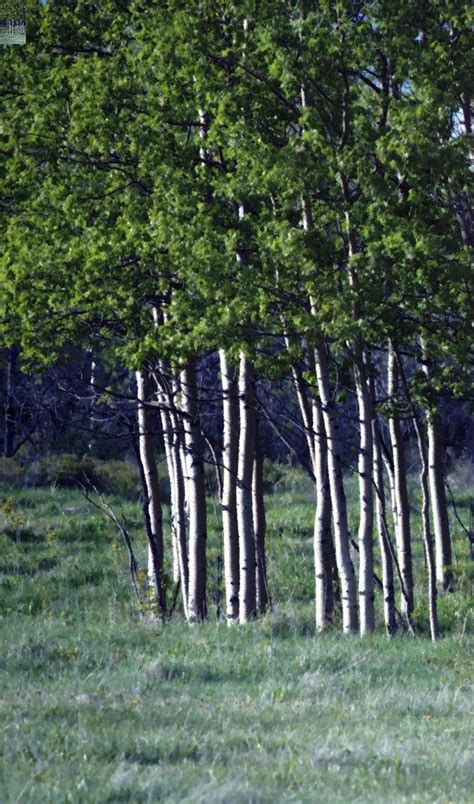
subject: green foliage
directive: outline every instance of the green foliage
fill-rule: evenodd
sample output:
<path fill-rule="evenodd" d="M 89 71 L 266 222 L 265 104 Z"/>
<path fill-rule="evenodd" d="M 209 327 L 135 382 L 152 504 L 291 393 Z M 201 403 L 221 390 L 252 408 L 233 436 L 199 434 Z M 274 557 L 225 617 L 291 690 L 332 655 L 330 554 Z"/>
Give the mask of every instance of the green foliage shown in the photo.
<path fill-rule="evenodd" d="M 25 19 L 26 13 L 26 0 L 0 0 L 0 19 Z"/>

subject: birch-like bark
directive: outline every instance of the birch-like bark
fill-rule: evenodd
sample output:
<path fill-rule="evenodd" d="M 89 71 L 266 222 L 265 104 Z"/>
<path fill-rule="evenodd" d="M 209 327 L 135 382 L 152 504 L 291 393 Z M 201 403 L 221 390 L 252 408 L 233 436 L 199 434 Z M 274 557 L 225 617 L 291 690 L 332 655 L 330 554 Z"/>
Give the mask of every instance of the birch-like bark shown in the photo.
<path fill-rule="evenodd" d="M 160 407 L 160 415 L 168 474 L 170 486 L 171 531 L 172 537 L 173 573 L 173 580 L 176 585 L 180 579 L 180 575 L 178 545 L 176 535 L 176 482 L 175 469 L 172 449 L 173 441 L 173 429 L 170 413 L 162 407 Z M 165 402 L 165 395 L 159 392 L 159 400 Z"/>
<path fill-rule="evenodd" d="M 190 364 L 181 373 L 182 404 L 184 416 L 184 442 L 187 476 L 186 488 L 188 505 L 189 529 L 189 578 L 188 601 L 188 620 L 192 623 L 203 621 L 207 616 L 206 584 L 207 566 L 206 546 L 207 540 L 207 525 L 205 483 L 203 459 L 203 442 L 199 419 L 198 391 L 195 366 Z"/>
<path fill-rule="evenodd" d="M 411 542 L 409 504 L 406 478 L 405 449 L 399 418 L 397 412 L 393 412 L 389 415 L 388 420 L 393 460 L 393 479 L 395 503 L 396 508 L 393 512 L 398 562 L 403 585 L 400 606 L 402 612 L 409 622 L 413 609 L 413 576 Z M 390 343 L 388 359 L 388 393 L 392 400 L 396 398 L 398 391 L 398 374 L 395 351 Z"/>
<path fill-rule="evenodd" d="M 375 625 L 374 602 L 374 569 L 373 546 L 373 465 L 372 406 L 363 351 L 358 341 L 355 345 L 355 361 L 354 374 L 360 426 L 360 438 L 358 462 L 359 488 L 359 504 L 360 514 L 358 534 L 359 558 L 359 596 L 360 618 L 360 634 L 364 635 L 373 631 Z"/>
<path fill-rule="evenodd" d="M 255 436 L 255 449 L 252 480 L 252 508 L 256 558 L 256 599 L 258 612 L 264 614 L 267 610 L 270 602 L 268 592 L 265 543 L 266 527 L 266 522 L 263 487 L 263 454 L 260 442 L 258 421 L 256 417 Z"/>
<path fill-rule="evenodd" d="M 239 408 L 238 385 L 236 368 L 230 364 L 224 350 L 219 351 L 223 401 L 222 497 L 221 502 L 222 510 L 223 532 L 224 573 L 225 583 L 226 613 L 227 624 L 232 624 L 238 621 L 239 613 L 239 539 L 236 504 L 239 433 Z"/>
<path fill-rule="evenodd" d="M 378 420 L 373 416 L 373 476 L 376 493 L 375 498 L 375 514 L 378 536 L 382 570 L 383 602 L 384 620 L 387 635 L 391 637 L 397 630 L 396 623 L 393 564 L 386 526 L 386 511 L 385 494 L 383 478 L 383 461 Z"/>
<path fill-rule="evenodd" d="M 343 629 L 345 633 L 357 633 L 357 604 L 354 565 L 351 560 L 346 501 L 343 483 L 341 460 L 341 443 L 338 428 L 338 423 L 332 400 L 326 350 L 324 344 L 320 343 L 315 350 L 316 373 L 326 435 L 328 443 L 328 470 L 335 543 L 336 559 L 341 589 L 341 598 L 343 621 Z"/>
<path fill-rule="evenodd" d="M 237 481 L 237 517 L 239 537 L 239 564 L 240 568 L 239 595 L 239 621 L 243 625 L 256 616 L 256 575 L 255 542 L 253 526 L 252 497 L 252 485 L 255 439 L 255 406 L 252 367 L 245 355 L 241 353 L 239 369 L 239 404 L 240 424 Z"/>
<path fill-rule="evenodd" d="M 441 418 L 438 413 L 428 411 L 426 415 L 427 421 L 428 456 L 428 478 L 435 542 L 436 579 L 440 588 L 444 590 L 448 589 L 452 582 L 452 547 L 445 487 L 444 456 L 444 448 Z"/>
<path fill-rule="evenodd" d="M 439 629 L 437 611 L 437 597 L 436 574 L 435 560 L 430 523 L 429 506 L 430 497 L 429 486 L 429 471 L 428 456 L 422 430 L 421 424 L 417 414 L 414 410 L 414 415 L 413 419 L 417 438 L 421 462 L 420 480 L 422 491 L 422 518 L 423 538 L 428 578 L 428 601 L 430 628 L 430 633 L 432 641 L 436 641 L 439 637 Z"/>
<path fill-rule="evenodd" d="M 147 404 L 151 398 L 151 390 L 150 377 L 147 370 L 142 369 L 136 372 L 137 394 L 138 403 L 137 408 L 139 454 L 145 493 L 146 493 L 145 507 L 147 524 L 148 548 L 148 573 L 149 583 L 154 592 L 155 601 L 162 615 L 166 610 L 166 604 L 162 581 L 163 563 L 163 538 L 162 515 L 159 482 L 154 450 L 154 427 L 153 416 L 150 408 Z"/>
<path fill-rule="evenodd" d="M 183 607 L 186 618 L 189 619 L 188 603 L 189 589 L 189 574 L 188 557 L 186 535 L 186 505 L 185 482 L 183 471 L 183 464 L 181 458 L 181 449 L 182 433 L 178 415 L 173 413 L 174 433 L 172 451 L 175 480 L 175 515 L 174 519 L 175 531 L 175 535 L 177 547 Z"/>
<path fill-rule="evenodd" d="M 184 478 L 180 450 L 180 444 L 182 440 L 182 426 L 175 402 L 174 396 L 173 381 L 166 378 L 165 366 L 160 362 L 159 372 L 156 376 L 160 406 L 160 413 L 170 485 L 171 523 L 173 555 L 173 579 L 175 583 L 180 582 L 184 614 L 188 619 L 188 590 L 189 580 L 186 535 L 185 492 Z"/>
<path fill-rule="evenodd" d="M 452 573 L 450 569 L 452 562 L 452 547 L 445 487 L 444 446 L 441 417 L 436 410 L 426 410 L 426 417 L 428 449 L 427 453 L 428 465 L 428 480 L 434 531 L 435 547 L 436 578 L 440 589 L 445 590 L 449 587 L 452 581 Z M 426 344 L 422 338 L 421 345 L 423 356 L 423 369 L 428 381 L 432 380 L 432 362 L 429 358 Z"/>
<path fill-rule="evenodd" d="M 327 432 L 320 398 L 313 396 L 309 402 L 302 378 L 296 367 L 292 367 L 293 377 L 302 417 L 315 480 L 316 504 L 313 538 L 315 581 L 315 612 L 316 628 L 318 632 L 323 631 L 331 622 L 334 609 L 334 569 L 337 562 L 331 530 L 331 490 L 329 478 Z M 313 227 L 312 210 L 308 199 L 302 196 L 302 220 L 304 231 L 310 231 Z M 308 350 L 306 356 L 312 375 L 316 376 L 317 350 L 312 353 Z M 301 91 L 302 108 L 306 106 L 305 92 L 302 86 Z M 346 613 L 347 623 L 352 618 Z M 310 299 L 311 309 L 315 303 Z"/>
<path fill-rule="evenodd" d="M 313 537 L 315 572 L 315 610 L 316 628 L 318 632 L 324 631 L 332 621 L 334 606 L 334 590 L 333 592 L 335 558 L 331 527 L 331 502 L 328 469 L 328 455 L 327 442 L 322 407 L 319 399 L 313 398 L 314 444 L 314 471 L 316 482 L 316 506 Z"/>
<path fill-rule="evenodd" d="M 335 565 L 335 559 L 331 528 L 331 512 L 330 493 L 327 466 L 327 443 L 320 399 L 315 396 L 309 396 L 306 384 L 299 369 L 293 365 L 292 374 L 311 461 L 311 466 L 315 482 L 316 505 L 313 535 L 315 586 L 315 612 L 316 630 L 322 633 L 331 622 L 334 606 L 333 586 Z M 308 351 L 307 356 L 308 368 L 315 376 L 315 363 Z M 289 338 L 285 339 L 289 348 Z"/>

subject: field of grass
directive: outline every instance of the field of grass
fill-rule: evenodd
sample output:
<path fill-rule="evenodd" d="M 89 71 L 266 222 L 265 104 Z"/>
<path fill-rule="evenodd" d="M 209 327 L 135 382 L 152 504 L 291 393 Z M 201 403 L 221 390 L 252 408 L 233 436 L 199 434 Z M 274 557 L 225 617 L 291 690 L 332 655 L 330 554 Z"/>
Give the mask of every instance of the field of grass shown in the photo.
<path fill-rule="evenodd" d="M 10 34 L 5 31 L 0 31 L 0 45 L 22 45 L 26 44 L 26 34 Z"/>
<path fill-rule="evenodd" d="M 427 640 L 424 588 L 418 587 L 416 622 L 418 637 L 387 640 L 381 631 L 369 639 L 345 638 L 336 632 L 314 637 L 311 527 L 313 511 L 309 486 L 290 477 L 268 500 L 269 577 L 275 605 L 272 615 L 247 627 L 229 629 L 216 619 L 215 602 L 207 625 L 190 628 L 179 619 L 161 626 L 140 619 L 130 592 L 125 550 L 113 527 L 75 491 L 55 488 L 21 489 L 0 485 L 0 578 L 0 723 L 1 737 L 0 802 L 128 802 L 163 801 L 216 802 L 473 802 L 469 747 L 473 716 L 473 669 L 467 541 L 453 517 L 458 590 L 439 601 L 445 638 L 435 646 Z M 210 506 L 210 596 L 216 602 L 219 594 L 218 504 Z M 116 498 L 113 505 L 125 511 L 141 562 L 145 555 L 139 505 Z M 420 585 L 424 574 L 417 516 L 419 501 L 412 496 Z M 465 520 L 469 518 L 468 495 L 457 493 L 458 512 Z"/>

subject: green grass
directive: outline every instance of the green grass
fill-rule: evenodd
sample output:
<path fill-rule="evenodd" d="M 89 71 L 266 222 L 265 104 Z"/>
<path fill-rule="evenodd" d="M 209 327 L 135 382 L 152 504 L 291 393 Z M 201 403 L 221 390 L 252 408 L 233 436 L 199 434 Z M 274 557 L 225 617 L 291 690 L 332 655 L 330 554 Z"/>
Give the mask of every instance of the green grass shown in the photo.
<path fill-rule="evenodd" d="M 163 626 L 140 620 L 130 593 L 124 549 L 114 529 L 73 490 L 0 488 L 5 513 L 0 516 L 0 564 L 2 584 L 0 599 L 0 722 L 3 762 L 0 773 L 0 801 L 64 802 L 175 801 L 210 802 L 367 802 L 472 802 L 469 743 L 472 732 L 472 648 L 466 540 L 453 520 L 458 588 L 439 602 L 446 637 L 434 646 L 426 637 L 424 573 L 418 527 L 417 498 L 413 493 L 415 552 L 418 557 L 417 638 L 400 637 L 388 642 L 381 632 L 368 639 L 343 638 L 338 631 L 316 638 L 313 632 L 311 527 L 313 515 L 310 486 L 301 482 L 268 498 L 270 581 L 275 602 L 274 614 L 245 628 L 230 628 L 216 622 L 214 604 L 207 625 L 190 628 L 178 618 Z M 218 592 L 218 507 L 210 505 L 210 597 Z M 139 508 L 131 501 L 113 500 L 126 513 L 141 563 L 146 555 Z M 468 495 L 457 492 L 459 514 L 468 515 Z"/>
<path fill-rule="evenodd" d="M 26 34 L 10 34 L 6 32 L 0 31 L 0 45 L 22 45 L 26 44 Z"/>

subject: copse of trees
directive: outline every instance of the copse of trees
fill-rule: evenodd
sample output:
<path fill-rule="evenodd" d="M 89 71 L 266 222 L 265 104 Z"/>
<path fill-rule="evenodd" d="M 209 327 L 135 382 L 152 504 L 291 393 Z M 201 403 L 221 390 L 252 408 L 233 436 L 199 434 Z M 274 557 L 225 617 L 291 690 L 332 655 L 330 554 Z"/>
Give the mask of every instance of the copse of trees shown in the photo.
<path fill-rule="evenodd" d="M 206 618 L 206 493 L 203 462 L 212 459 L 220 471 L 227 619 L 244 623 L 268 607 L 259 401 L 255 394 L 257 378 L 287 377 L 294 390 L 316 497 L 314 541 L 317 630 L 328 628 L 340 606 L 344 632 L 366 634 L 374 629 L 374 532 L 381 561 L 385 628 L 390 635 L 399 627 L 411 630 L 414 595 L 412 540 L 405 454 L 408 425 L 420 452 L 424 547 L 427 566 L 431 637 L 438 638 L 436 596 L 452 584 L 452 555 L 444 480 L 445 466 L 440 413 L 443 400 L 468 395 L 471 218 L 469 191 L 471 142 L 472 8 L 466 3 L 308 2 L 151 4 L 105 2 L 29 4 L 29 44 L 8 57 L 5 67 L 10 89 L 2 98 L 3 182 L 1 284 L 3 342 L 31 366 L 48 365 L 72 345 L 135 373 L 135 385 L 126 392 L 136 403 L 136 443 L 143 488 L 152 595 L 162 616 L 167 607 L 163 585 L 163 522 L 155 453 L 159 427 L 170 479 L 174 574 L 181 587 L 183 610 L 190 623 Z M 358 434 L 359 521 L 356 546 L 349 530 L 343 477 L 352 461 L 340 421 L 345 392 L 354 400 Z M 221 372 L 220 437 L 212 444 L 203 429 L 201 357 L 218 351 Z"/>

